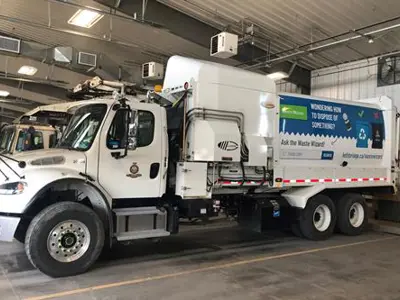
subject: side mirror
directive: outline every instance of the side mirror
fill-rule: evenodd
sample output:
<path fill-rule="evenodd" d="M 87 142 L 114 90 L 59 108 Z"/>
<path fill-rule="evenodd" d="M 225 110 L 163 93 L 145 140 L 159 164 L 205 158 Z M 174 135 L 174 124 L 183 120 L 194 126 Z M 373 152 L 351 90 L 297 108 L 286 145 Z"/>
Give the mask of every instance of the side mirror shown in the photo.
<path fill-rule="evenodd" d="M 130 116 L 128 126 L 128 137 L 127 141 L 128 141 L 127 145 L 127 149 L 130 150 L 135 150 L 137 146 L 137 136 L 138 120 L 138 116 L 137 111 L 132 110 L 130 114 Z"/>

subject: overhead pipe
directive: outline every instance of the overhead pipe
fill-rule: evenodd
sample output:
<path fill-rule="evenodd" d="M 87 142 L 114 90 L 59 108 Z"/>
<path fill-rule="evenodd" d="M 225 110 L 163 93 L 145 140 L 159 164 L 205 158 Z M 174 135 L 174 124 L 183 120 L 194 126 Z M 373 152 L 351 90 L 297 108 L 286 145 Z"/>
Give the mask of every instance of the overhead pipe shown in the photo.
<path fill-rule="evenodd" d="M 376 66 L 379 64 L 377 63 L 372 63 L 367 65 L 352 67 L 343 69 L 339 69 L 335 71 L 330 72 L 321 74 L 317 73 L 316 75 L 312 76 L 312 78 L 322 77 L 325 76 L 332 75 L 348 71 L 357 70 L 371 67 L 372 66 Z M 400 50 L 395 50 L 397 51 L 388 52 L 380 56 L 380 57 L 384 56 L 388 56 L 400 54 Z M 373 57 L 368 57 L 363 60 L 366 60 L 370 59 Z"/>
<path fill-rule="evenodd" d="M 349 32 L 345 32 L 319 40 L 304 44 L 298 47 L 296 47 L 275 53 L 274 54 L 274 55 L 278 55 L 292 51 L 312 46 L 313 45 L 336 39 L 341 37 L 355 32 L 355 31 L 359 32 L 360 31 L 366 30 L 374 27 L 389 23 L 400 19 L 400 16 L 399 16 L 379 22 L 359 28 L 354 30 L 350 30 Z M 364 36 L 367 35 L 365 32 Z"/>
<path fill-rule="evenodd" d="M 393 25 L 363 33 L 362 35 L 358 34 L 358 35 L 335 41 L 319 46 L 308 48 L 304 50 L 298 50 L 301 49 L 313 45 L 345 35 L 350 34 L 356 32 L 353 30 L 349 32 L 345 33 L 307 44 L 280 52 L 273 54 L 277 55 L 297 50 L 297 52 L 278 57 L 258 63 L 254 65 L 248 67 L 245 69 L 253 69 L 268 64 L 275 63 L 280 61 L 289 59 L 293 57 L 308 53 L 311 53 L 323 49 L 355 40 L 362 38 L 365 38 L 365 36 L 372 36 L 378 33 L 384 32 L 389 30 L 396 29 L 400 27 L 400 23 Z M 365 30 L 365 28 L 369 28 L 388 23 L 400 19 L 400 16 L 395 18 L 381 22 L 356 30 L 356 31 Z M 261 59 L 260 57 L 256 59 Z"/>
<path fill-rule="evenodd" d="M 288 77 L 290 77 L 292 74 L 294 70 L 297 65 L 298 62 L 296 60 L 292 65 L 288 73 Z"/>

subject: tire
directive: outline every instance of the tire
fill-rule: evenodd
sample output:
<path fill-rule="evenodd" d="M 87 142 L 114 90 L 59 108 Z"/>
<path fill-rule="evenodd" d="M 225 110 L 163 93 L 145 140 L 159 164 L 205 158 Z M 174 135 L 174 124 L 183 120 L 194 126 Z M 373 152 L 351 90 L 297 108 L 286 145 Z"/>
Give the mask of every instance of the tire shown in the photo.
<path fill-rule="evenodd" d="M 32 265 L 48 276 L 55 277 L 59 277 L 70 276 L 86 272 L 98 258 L 103 248 L 105 236 L 102 222 L 94 211 L 80 203 L 72 202 L 59 202 L 48 207 L 41 211 L 32 221 L 26 234 L 25 243 L 25 251 Z"/>
<path fill-rule="evenodd" d="M 350 193 L 344 195 L 337 203 L 337 228 L 341 233 L 352 236 L 359 235 L 363 232 L 366 227 L 368 223 L 367 209 L 367 205 L 365 199 L 359 194 L 354 193 Z"/>
<path fill-rule="evenodd" d="M 312 240 L 323 240 L 327 239 L 332 235 L 335 228 L 336 220 L 336 210 L 334 204 L 330 198 L 324 195 L 316 195 L 309 200 L 306 206 L 301 213 L 299 220 L 299 224 L 302 235 L 306 238 Z"/>
<path fill-rule="evenodd" d="M 297 237 L 301 238 L 305 238 L 304 237 L 301 231 L 300 226 L 298 222 L 291 224 L 291 230 L 293 234 Z"/>

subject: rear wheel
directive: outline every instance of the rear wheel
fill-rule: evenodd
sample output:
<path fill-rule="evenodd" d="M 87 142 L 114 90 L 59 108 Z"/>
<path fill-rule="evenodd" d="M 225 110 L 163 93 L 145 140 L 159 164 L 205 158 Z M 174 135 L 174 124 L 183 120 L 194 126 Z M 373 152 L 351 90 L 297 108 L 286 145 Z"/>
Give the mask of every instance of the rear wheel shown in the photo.
<path fill-rule="evenodd" d="M 52 205 L 46 208 L 37 215 L 32 221 L 28 229 L 25 240 L 25 250 L 28 257 L 32 264 L 42 272 L 52 277 L 59 277 L 75 275 L 86 271 L 98 258 L 102 250 L 104 242 L 104 235 L 103 224 L 95 212 L 82 204 L 74 202 L 61 202 Z"/>
<path fill-rule="evenodd" d="M 349 194 L 344 195 L 337 203 L 337 227 L 341 233 L 348 235 L 360 235 L 367 225 L 368 221 L 367 212 L 367 205 L 365 199 L 359 194 Z"/>
<path fill-rule="evenodd" d="M 307 238 L 313 240 L 323 240 L 329 238 L 333 233 L 336 221 L 336 214 L 335 207 L 331 199 L 324 195 L 316 195 L 309 200 L 306 206 L 301 213 L 299 220 L 299 225 L 302 235 Z"/>

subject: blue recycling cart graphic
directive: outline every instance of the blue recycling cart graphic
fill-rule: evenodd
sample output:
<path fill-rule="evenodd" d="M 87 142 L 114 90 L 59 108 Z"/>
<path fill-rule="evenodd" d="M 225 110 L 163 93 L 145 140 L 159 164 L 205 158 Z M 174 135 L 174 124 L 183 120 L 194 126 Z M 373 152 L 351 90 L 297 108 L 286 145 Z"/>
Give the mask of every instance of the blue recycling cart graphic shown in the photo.
<path fill-rule="evenodd" d="M 361 122 L 357 122 L 356 124 L 357 140 L 356 147 L 359 148 L 368 148 L 368 139 L 370 136 L 370 127 L 368 123 Z"/>

